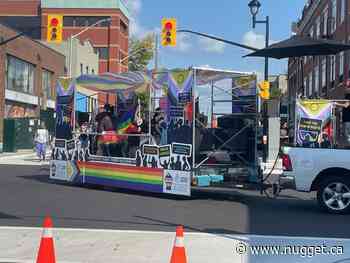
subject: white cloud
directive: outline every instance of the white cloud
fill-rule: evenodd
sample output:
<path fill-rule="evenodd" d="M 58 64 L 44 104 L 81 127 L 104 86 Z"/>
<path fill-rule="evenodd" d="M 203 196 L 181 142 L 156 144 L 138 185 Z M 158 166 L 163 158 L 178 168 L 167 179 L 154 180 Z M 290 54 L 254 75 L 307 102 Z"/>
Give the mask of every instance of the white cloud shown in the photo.
<path fill-rule="evenodd" d="M 225 48 L 225 44 L 221 42 L 212 39 L 204 38 L 200 38 L 199 40 L 199 44 L 202 50 L 203 49 L 205 51 L 215 53 L 223 53 Z"/>
<path fill-rule="evenodd" d="M 246 32 L 243 37 L 243 44 L 260 49 L 265 47 L 265 36 L 261 34 L 257 34 L 253 31 L 248 31 L 250 32 Z"/>
<path fill-rule="evenodd" d="M 188 34 L 180 33 L 182 34 L 177 34 L 177 37 L 175 50 L 178 51 L 182 52 L 186 52 L 190 50 L 192 46 L 191 43 L 191 38 Z"/>
<path fill-rule="evenodd" d="M 145 36 L 148 33 L 152 32 L 152 30 L 149 30 L 143 27 L 140 23 L 138 19 L 139 16 L 141 12 L 142 6 L 142 1 L 140 0 L 128 0 L 124 2 L 127 6 L 130 13 L 130 32 L 132 36 L 141 37 Z"/>
<path fill-rule="evenodd" d="M 208 64 L 203 64 L 205 65 L 201 65 L 198 67 L 208 69 L 213 68 Z"/>

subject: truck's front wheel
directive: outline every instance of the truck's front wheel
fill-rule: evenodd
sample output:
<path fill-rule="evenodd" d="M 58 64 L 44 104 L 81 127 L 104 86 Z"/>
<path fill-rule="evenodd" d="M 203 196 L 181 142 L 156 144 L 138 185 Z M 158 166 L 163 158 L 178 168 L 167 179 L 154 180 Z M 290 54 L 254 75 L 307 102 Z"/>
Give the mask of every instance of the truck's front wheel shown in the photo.
<path fill-rule="evenodd" d="M 342 214 L 350 212 L 350 179 L 342 177 L 329 177 L 321 181 L 318 188 L 317 195 L 318 204 L 322 209 L 334 214 Z"/>

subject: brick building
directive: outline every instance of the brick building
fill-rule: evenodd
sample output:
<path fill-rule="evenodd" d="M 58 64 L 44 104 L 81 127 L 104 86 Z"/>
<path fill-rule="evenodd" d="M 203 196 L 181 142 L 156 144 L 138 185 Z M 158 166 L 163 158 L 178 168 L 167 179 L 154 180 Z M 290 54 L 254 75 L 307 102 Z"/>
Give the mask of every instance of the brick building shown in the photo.
<path fill-rule="evenodd" d="M 295 119 L 294 118 L 295 97 L 316 97 L 332 99 L 344 99 L 347 93 L 350 93 L 350 69 L 349 65 L 350 59 L 350 52 L 342 52 L 333 56 L 316 56 L 305 57 L 298 59 L 290 58 L 288 64 L 288 91 L 289 93 L 291 120 Z M 325 38 L 332 39 L 346 43 L 350 43 L 350 1 L 346 0 L 308 0 L 305 6 L 298 22 L 294 24 L 293 28 L 294 34 L 307 36 L 308 35 L 314 38 Z"/>
<path fill-rule="evenodd" d="M 129 25 L 128 11 L 122 0 L 83 0 L 59 0 L 0 0 L 0 21 L 4 22 L 20 31 L 27 31 L 31 37 L 36 38 L 46 39 L 47 29 L 47 18 L 49 14 L 60 14 L 64 16 L 64 28 L 63 32 L 65 41 L 72 35 L 78 33 L 87 27 L 102 19 L 111 18 L 111 22 L 102 23 L 88 30 L 78 37 L 83 41 L 89 40 L 93 46 L 99 53 L 99 73 L 107 72 L 107 71 L 116 73 L 127 71 L 128 67 L 127 59 L 122 63 L 118 62 L 128 55 Z"/>
<path fill-rule="evenodd" d="M 55 109 L 55 103 L 54 99 L 55 93 L 54 89 L 57 78 L 63 75 L 65 62 L 65 57 L 61 54 L 41 43 L 33 40 L 28 37 L 22 36 L 4 45 L 0 46 L 0 153 L 3 147 L 4 120 L 13 119 L 23 119 L 44 120 L 48 126 L 50 121 L 52 122 Z M 19 32 L 0 24 L 0 42 L 17 35 Z M 32 138 L 28 138 L 27 132 L 33 132 L 32 127 L 25 130 L 18 130 L 24 140 L 32 140 Z M 11 133 L 17 133 L 14 129 Z M 19 138 L 16 143 L 20 143 Z"/>

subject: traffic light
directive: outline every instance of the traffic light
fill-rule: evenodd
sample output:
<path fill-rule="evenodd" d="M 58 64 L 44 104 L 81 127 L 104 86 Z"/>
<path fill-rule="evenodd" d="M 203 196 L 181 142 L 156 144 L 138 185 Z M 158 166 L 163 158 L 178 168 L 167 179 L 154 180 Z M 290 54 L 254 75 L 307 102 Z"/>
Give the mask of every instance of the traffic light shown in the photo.
<path fill-rule="evenodd" d="M 264 81 L 260 83 L 259 84 L 259 96 L 263 99 L 268 100 L 270 97 L 270 82 L 268 81 Z"/>
<path fill-rule="evenodd" d="M 177 32 L 176 25 L 176 19 L 162 19 L 162 37 L 161 42 L 162 46 L 170 46 L 175 47 L 176 45 L 176 30 Z"/>
<path fill-rule="evenodd" d="M 52 43 L 60 43 L 62 42 L 63 24 L 63 16 L 61 15 L 48 15 L 47 34 L 47 42 Z"/>

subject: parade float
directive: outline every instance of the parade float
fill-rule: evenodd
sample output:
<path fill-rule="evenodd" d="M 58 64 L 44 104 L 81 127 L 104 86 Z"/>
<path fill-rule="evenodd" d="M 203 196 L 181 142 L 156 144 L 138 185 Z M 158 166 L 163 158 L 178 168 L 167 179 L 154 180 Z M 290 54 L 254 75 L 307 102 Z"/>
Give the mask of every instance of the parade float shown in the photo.
<path fill-rule="evenodd" d="M 247 182 L 258 182 L 258 156 L 257 151 L 258 103 L 256 75 L 249 73 L 203 68 L 191 68 L 142 73 L 132 72 L 117 74 L 83 75 L 75 79 L 61 78 L 57 83 L 56 122 L 55 140 L 50 165 L 50 178 L 77 184 L 92 184 L 150 192 L 190 196 L 192 188 L 219 186 L 233 187 L 233 184 L 243 173 Z"/>

